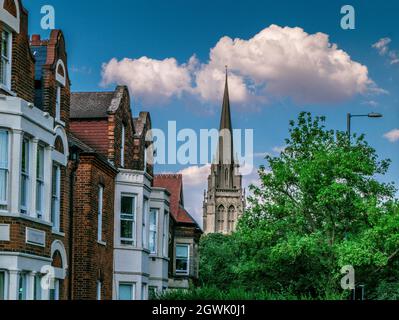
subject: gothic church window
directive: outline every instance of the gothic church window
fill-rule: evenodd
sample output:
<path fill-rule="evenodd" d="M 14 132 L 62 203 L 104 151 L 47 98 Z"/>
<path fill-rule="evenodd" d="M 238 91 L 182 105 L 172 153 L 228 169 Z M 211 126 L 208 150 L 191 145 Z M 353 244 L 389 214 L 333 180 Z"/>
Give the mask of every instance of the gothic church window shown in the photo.
<path fill-rule="evenodd" d="M 228 228 L 229 232 L 230 232 L 234 231 L 235 215 L 235 210 L 234 206 L 230 206 L 228 213 Z"/>
<path fill-rule="evenodd" d="M 223 205 L 222 205 L 218 207 L 216 219 L 216 229 L 218 232 L 222 232 L 224 228 L 224 219 L 225 209 Z"/>

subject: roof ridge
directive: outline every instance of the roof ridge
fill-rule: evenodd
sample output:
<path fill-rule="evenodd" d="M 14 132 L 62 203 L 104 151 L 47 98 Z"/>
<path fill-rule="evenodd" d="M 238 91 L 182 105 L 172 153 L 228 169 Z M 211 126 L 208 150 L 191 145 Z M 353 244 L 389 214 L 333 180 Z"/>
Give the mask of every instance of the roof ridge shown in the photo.
<path fill-rule="evenodd" d="M 72 94 L 76 94 L 91 93 L 105 93 L 114 94 L 115 91 L 74 91 L 70 93 Z"/>

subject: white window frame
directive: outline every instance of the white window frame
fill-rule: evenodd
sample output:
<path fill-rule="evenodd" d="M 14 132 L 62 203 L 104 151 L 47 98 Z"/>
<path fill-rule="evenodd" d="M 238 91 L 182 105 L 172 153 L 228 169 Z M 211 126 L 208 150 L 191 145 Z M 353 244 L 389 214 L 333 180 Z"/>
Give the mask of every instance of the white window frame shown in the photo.
<path fill-rule="evenodd" d="M 42 219 L 45 211 L 44 196 L 44 184 L 45 186 L 44 177 L 44 169 L 45 149 L 43 145 L 39 144 L 38 143 L 37 150 L 37 155 L 36 172 L 37 170 L 36 179 L 36 214 L 38 219 Z M 41 168 L 40 166 L 41 163 Z M 38 196 L 41 195 L 40 197 Z"/>
<path fill-rule="evenodd" d="M 158 235 L 159 215 L 159 209 L 155 208 L 151 208 L 150 210 L 149 217 L 149 249 L 151 254 L 157 254 L 158 248 Z M 152 223 L 152 215 L 155 215 L 155 225 L 153 224 Z M 153 247 L 151 247 L 151 243 L 153 240 Z"/>
<path fill-rule="evenodd" d="M 6 135 L 6 150 L 7 148 L 6 155 L 6 163 L 2 165 L 0 162 L 0 171 L 4 171 L 5 175 L 5 179 L 4 183 L 5 189 L 5 197 L 4 199 L 0 199 L 0 211 L 8 211 L 9 207 L 9 185 L 10 165 L 10 133 L 8 130 L 4 129 L 0 129 L 0 133 L 5 133 Z"/>
<path fill-rule="evenodd" d="M 8 36 L 8 49 L 7 56 L 3 55 L 3 50 L 1 50 L 0 55 L 0 64 L 4 65 L 5 67 L 3 71 L 3 75 L 0 75 L 0 86 L 8 90 L 11 90 L 11 86 L 12 64 L 12 52 L 13 34 L 10 30 L 6 29 L 3 29 L 1 33 L 1 42 L 3 42 L 3 37 L 6 33 Z M 5 79 L 2 78 L 4 77 Z"/>
<path fill-rule="evenodd" d="M 99 242 L 103 242 L 103 211 L 104 191 L 104 186 L 100 185 L 98 187 L 98 206 L 97 219 L 97 241 Z"/>
<path fill-rule="evenodd" d="M 165 211 L 164 215 L 163 234 L 163 238 L 162 242 L 163 248 L 163 255 L 164 257 L 168 257 L 169 238 L 169 212 L 167 211 Z"/>
<path fill-rule="evenodd" d="M 29 215 L 30 192 L 30 174 L 31 142 L 28 137 L 23 137 L 21 148 L 21 164 L 20 179 L 21 177 L 20 186 L 20 210 L 21 214 Z M 25 147 L 25 172 L 22 167 L 24 147 Z M 22 199 L 23 192 L 22 191 L 23 188 L 25 188 L 25 199 Z"/>
<path fill-rule="evenodd" d="M 121 140 L 120 158 L 121 166 L 123 169 L 125 166 L 125 152 L 126 134 L 126 127 L 123 123 L 122 125 Z"/>
<path fill-rule="evenodd" d="M 57 231 L 56 232 L 60 231 L 60 206 L 61 200 L 60 202 L 61 189 L 60 191 L 61 185 L 61 169 L 59 164 L 53 163 L 52 170 L 52 191 L 51 198 L 52 196 L 51 207 L 51 221 L 53 225 L 53 231 Z M 56 179 L 55 182 L 55 189 L 57 190 L 54 190 L 54 179 Z"/>
<path fill-rule="evenodd" d="M 131 286 L 131 297 L 132 297 L 131 301 L 136 300 L 136 283 L 130 282 L 119 282 L 118 287 L 118 300 L 122 300 L 120 298 L 120 287 L 123 286 Z"/>
<path fill-rule="evenodd" d="M 120 201 L 120 222 L 119 226 L 120 230 L 120 241 L 121 245 L 128 245 L 135 246 L 136 244 L 136 210 L 137 196 L 130 194 L 121 194 Z M 132 225 L 132 238 L 126 238 L 122 237 L 122 221 L 127 221 L 131 223 Z M 128 198 L 132 200 L 132 210 L 133 210 L 132 214 L 122 212 L 122 198 Z"/>
<path fill-rule="evenodd" d="M 97 282 L 97 287 L 96 285 L 97 290 L 97 294 L 96 298 L 99 302 L 100 301 L 102 300 L 102 283 L 99 279 Z"/>
<path fill-rule="evenodd" d="M 60 121 L 61 119 L 61 112 L 62 92 L 62 88 L 61 84 L 57 82 L 56 87 L 56 110 L 55 115 L 56 121 Z"/>
<path fill-rule="evenodd" d="M 176 244 L 175 257 L 175 263 L 176 275 L 186 275 L 186 276 L 190 274 L 190 245 L 188 244 L 178 243 Z M 177 247 L 187 247 L 187 270 L 178 270 L 177 267 L 177 260 L 182 258 L 177 256 Z"/>
<path fill-rule="evenodd" d="M 149 216 L 149 200 L 146 198 L 144 198 L 143 205 L 142 225 L 142 245 L 143 249 L 148 249 L 148 242 L 149 242 L 147 230 L 147 219 Z"/>

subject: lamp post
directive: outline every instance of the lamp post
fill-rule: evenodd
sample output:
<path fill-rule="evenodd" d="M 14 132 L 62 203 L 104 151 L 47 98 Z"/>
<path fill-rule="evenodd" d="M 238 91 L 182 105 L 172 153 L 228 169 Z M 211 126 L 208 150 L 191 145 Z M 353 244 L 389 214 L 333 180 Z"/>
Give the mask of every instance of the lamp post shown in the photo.
<path fill-rule="evenodd" d="M 350 113 L 347 114 L 347 132 L 350 140 L 351 136 L 351 122 L 352 118 L 359 117 L 377 118 L 382 118 L 383 116 L 383 115 L 379 113 L 375 113 L 373 112 L 374 113 L 364 114 L 358 114 L 354 115 Z"/>

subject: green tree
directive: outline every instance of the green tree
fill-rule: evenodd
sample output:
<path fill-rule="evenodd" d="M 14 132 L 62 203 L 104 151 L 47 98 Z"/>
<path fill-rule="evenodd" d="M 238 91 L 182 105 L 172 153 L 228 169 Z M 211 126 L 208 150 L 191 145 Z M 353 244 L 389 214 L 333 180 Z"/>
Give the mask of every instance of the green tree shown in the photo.
<path fill-rule="evenodd" d="M 279 157 L 266 156 L 270 168 L 260 167 L 260 186 L 252 186 L 253 195 L 249 200 L 250 208 L 241 221 L 239 230 L 241 245 L 245 250 L 244 257 L 237 266 L 236 271 L 243 282 L 260 284 L 270 289 L 289 288 L 295 292 L 319 295 L 339 291 L 340 268 L 345 265 L 355 266 L 357 281 L 368 284 L 373 289 L 380 280 L 381 274 L 389 271 L 389 267 L 397 258 L 399 251 L 399 218 L 394 196 L 395 192 L 394 185 L 379 182 L 376 176 L 385 174 L 389 168 L 390 160 L 379 161 L 376 152 L 366 141 L 363 135 L 349 138 L 346 133 L 325 129 L 325 117 L 313 117 L 308 113 L 301 113 L 297 122 L 290 122 L 290 138 L 286 140 L 286 148 Z"/>

